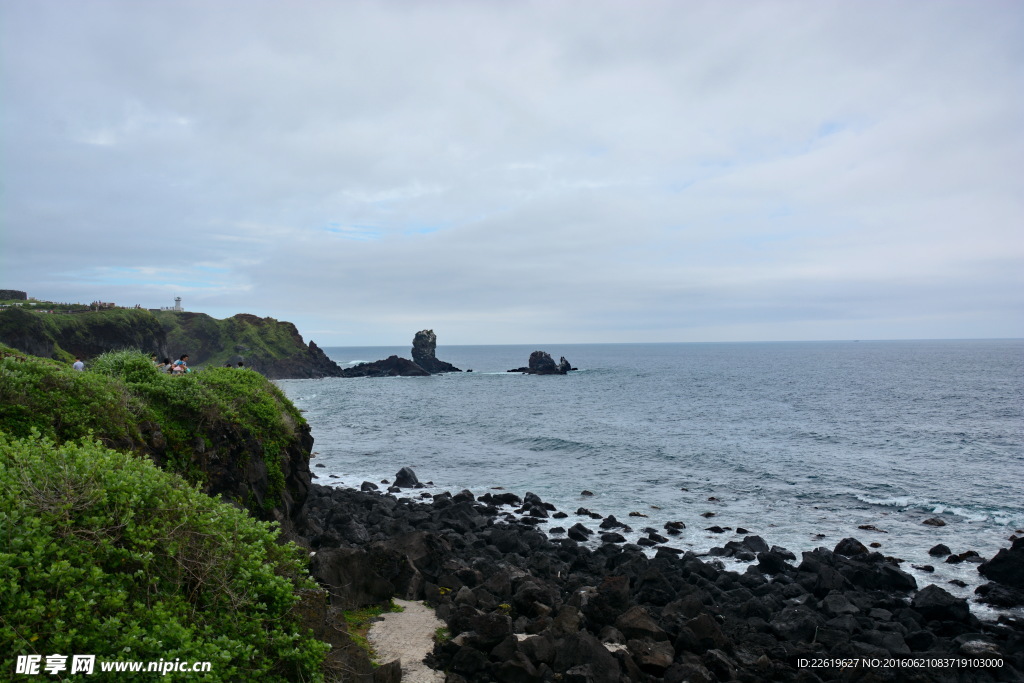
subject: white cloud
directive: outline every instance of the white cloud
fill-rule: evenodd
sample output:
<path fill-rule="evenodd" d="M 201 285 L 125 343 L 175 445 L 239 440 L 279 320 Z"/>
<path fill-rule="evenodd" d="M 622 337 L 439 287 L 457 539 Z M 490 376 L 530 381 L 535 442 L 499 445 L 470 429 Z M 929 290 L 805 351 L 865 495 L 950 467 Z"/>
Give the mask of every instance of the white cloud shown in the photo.
<path fill-rule="evenodd" d="M 411 330 L 451 325 L 446 343 L 537 340 L 592 341 L 920 336 L 1021 336 L 1022 181 L 1021 8 L 1016 3 L 752 4 L 650 2 L 640 9 L 617 2 L 407 4 L 227 2 L 134 3 L 112 0 L 94 3 L 25 3 L 5 6 L 0 29 L 0 85 L 4 87 L 2 241 L 5 285 L 60 299 L 135 299 L 140 287 L 191 287 L 190 300 L 214 310 L 241 310 L 305 321 L 314 330 L 344 330 L 317 343 L 405 342 Z M 95 276 L 135 268 L 133 285 Z M 197 263 L 225 269 L 204 275 Z"/>

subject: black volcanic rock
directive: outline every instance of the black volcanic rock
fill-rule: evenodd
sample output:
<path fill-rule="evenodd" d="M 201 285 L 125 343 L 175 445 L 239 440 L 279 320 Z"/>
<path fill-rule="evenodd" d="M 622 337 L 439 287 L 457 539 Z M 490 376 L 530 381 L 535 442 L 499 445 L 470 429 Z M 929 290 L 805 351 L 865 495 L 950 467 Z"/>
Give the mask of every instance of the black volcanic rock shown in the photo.
<path fill-rule="evenodd" d="M 563 357 L 560 358 L 560 363 L 556 364 L 550 354 L 546 352 L 537 350 L 530 354 L 528 366 L 509 370 L 506 372 L 517 372 L 540 375 L 566 374 L 573 369 L 568 361 Z"/>
<path fill-rule="evenodd" d="M 1024 538 L 1018 538 L 1012 544 L 1010 549 L 1003 548 L 990 560 L 980 565 L 977 570 L 988 579 L 1017 589 L 1024 589 Z"/>
<path fill-rule="evenodd" d="M 530 355 L 528 368 L 531 374 L 555 374 L 559 373 L 559 369 L 554 362 L 550 354 L 542 351 L 535 351 Z"/>
<path fill-rule="evenodd" d="M 437 359 L 435 355 L 436 349 L 436 336 L 433 330 L 421 330 L 415 334 L 411 353 L 413 361 L 421 368 L 432 374 L 451 372 L 461 372 L 461 370 L 449 363 Z"/>
<path fill-rule="evenodd" d="M 412 361 L 393 355 L 386 359 L 373 362 L 360 364 L 342 371 L 342 377 L 377 377 L 400 376 L 430 376 L 428 372 Z"/>
<path fill-rule="evenodd" d="M 422 486 L 413 470 L 408 467 L 402 467 L 395 476 L 395 486 L 402 488 L 422 488 Z"/>
<path fill-rule="evenodd" d="M 340 376 L 343 370 L 322 351 L 314 342 L 310 341 L 306 348 L 287 358 L 277 359 L 264 358 L 257 354 L 250 356 L 246 365 L 271 379 L 316 378 Z M 232 356 L 233 365 L 244 359 L 240 356 Z"/>
<path fill-rule="evenodd" d="M 970 610 L 967 601 L 955 597 L 940 587 L 930 584 L 918 592 L 912 600 L 911 607 L 929 620 L 934 619 L 945 621 L 967 621 L 970 617 Z"/>
<path fill-rule="evenodd" d="M 806 553 L 799 568 L 785 562 L 795 556 L 750 535 L 732 545 L 759 554 L 760 563 L 739 574 L 677 548 L 663 547 L 652 558 L 611 530 L 594 533 L 578 524 L 565 531 L 569 538 L 550 539 L 531 525 L 502 514 L 484 501 L 495 495 L 437 495 L 428 503 L 313 485 L 305 505 L 307 547 L 318 552 L 313 574 L 330 590 L 332 603 L 381 601 L 390 582 L 395 596 L 430 602 L 455 638 L 438 643 L 426 661 L 435 670 L 448 672 L 448 681 L 628 681 L 648 683 L 688 680 L 782 681 L 861 680 L 838 673 L 811 677 L 798 663 L 801 657 L 902 657 L 921 652 L 930 657 L 956 657 L 984 644 L 986 655 L 1003 659 L 1002 667 L 970 669 L 971 681 L 1019 680 L 1024 669 L 1024 630 L 1011 620 L 985 624 L 971 616 L 966 602 L 932 585 L 920 591 L 879 553 L 859 552 L 847 556 L 822 548 Z M 923 668 L 913 678 L 923 682 L 955 679 Z M 1007 598 L 993 589 L 990 596 L 997 605 Z M 537 506 L 539 498 L 529 493 L 525 504 Z"/>

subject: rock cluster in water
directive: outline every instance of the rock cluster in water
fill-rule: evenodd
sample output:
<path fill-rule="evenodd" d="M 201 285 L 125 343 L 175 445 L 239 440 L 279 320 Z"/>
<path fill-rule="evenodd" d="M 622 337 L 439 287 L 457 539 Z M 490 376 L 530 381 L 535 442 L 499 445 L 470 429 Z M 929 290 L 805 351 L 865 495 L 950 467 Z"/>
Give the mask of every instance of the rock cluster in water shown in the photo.
<path fill-rule="evenodd" d="M 528 374 L 542 375 L 565 374 L 577 368 L 572 368 L 570 363 L 564 357 L 560 357 L 560 361 L 557 365 L 551 356 L 546 352 L 537 350 L 531 353 L 528 362 L 528 366 L 512 369 L 505 371 L 512 373 L 516 372 Z"/>
<path fill-rule="evenodd" d="M 357 365 L 343 370 L 341 376 L 346 377 L 426 376 L 451 372 L 462 372 L 459 368 L 436 358 L 436 334 L 431 330 L 422 330 L 414 335 L 412 351 L 413 361 L 393 355 L 386 359 Z"/>
<path fill-rule="evenodd" d="M 393 354 L 386 359 L 367 363 L 362 363 L 342 371 L 342 377 L 376 377 L 399 376 L 430 376 L 428 372 L 412 361 Z"/>
<path fill-rule="evenodd" d="M 427 600 L 447 624 L 451 638 L 438 643 L 428 661 L 452 682 L 564 681 L 568 682 L 902 680 L 1021 680 L 1024 675 L 1024 627 L 1019 618 L 1003 616 L 998 623 L 982 623 L 970 613 L 967 602 L 932 584 L 921 589 L 896 561 L 873 552 L 854 539 L 844 539 L 832 550 L 822 548 L 796 555 L 749 534 L 712 552 L 750 562 L 743 573 L 724 570 L 717 560 L 670 547 L 666 535 L 680 535 L 686 524 L 670 521 L 663 530 L 646 528 L 639 545 L 624 543 L 625 523 L 581 508 L 572 517 L 530 493 L 522 498 L 510 492 L 420 494 L 422 502 L 374 493 L 312 485 L 297 530 L 315 552 L 311 569 L 340 605 L 370 604 L 396 597 Z M 1001 667 L 811 668 L 799 662 L 831 658 L 953 658 L 1001 659 Z M 991 580 L 1019 581 L 1024 542 L 1018 541 L 984 565 Z M 567 520 L 547 536 L 534 527 L 548 517 Z M 401 482 L 415 487 L 417 480 L 404 471 Z M 640 544 L 658 548 L 649 558 Z"/>

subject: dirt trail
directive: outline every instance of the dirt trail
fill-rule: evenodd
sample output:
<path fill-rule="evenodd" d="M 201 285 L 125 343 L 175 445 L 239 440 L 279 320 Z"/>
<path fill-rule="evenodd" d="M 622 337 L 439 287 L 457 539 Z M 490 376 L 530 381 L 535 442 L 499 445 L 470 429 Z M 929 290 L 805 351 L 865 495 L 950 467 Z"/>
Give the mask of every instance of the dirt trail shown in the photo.
<path fill-rule="evenodd" d="M 444 626 L 443 622 L 436 618 L 434 610 L 421 603 L 395 599 L 394 603 L 404 608 L 403 612 L 390 612 L 382 615 L 383 620 L 372 624 L 367 636 L 376 654 L 376 660 L 384 664 L 398 658 L 401 662 L 403 683 L 443 683 L 445 677 L 442 672 L 432 670 L 425 665 L 422 660 L 432 649 L 434 644 L 434 635 L 437 629 Z"/>

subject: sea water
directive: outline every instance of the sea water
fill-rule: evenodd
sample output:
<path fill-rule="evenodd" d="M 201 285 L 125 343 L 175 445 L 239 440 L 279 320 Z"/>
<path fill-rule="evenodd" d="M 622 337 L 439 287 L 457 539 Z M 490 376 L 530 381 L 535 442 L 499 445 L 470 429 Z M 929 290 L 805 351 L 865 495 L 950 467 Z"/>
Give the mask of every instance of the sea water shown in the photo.
<path fill-rule="evenodd" d="M 989 558 L 1024 526 L 1024 340 L 762 343 L 614 344 L 438 347 L 437 357 L 470 372 L 415 378 L 287 380 L 278 384 L 305 414 L 316 440 L 314 470 L 321 484 L 358 487 L 363 481 L 392 480 L 399 468 L 410 465 L 432 493 L 468 489 L 479 495 L 496 487 L 522 495 L 530 490 L 571 516 L 547 521 L 541 529 L 595 521 L 573 515 L 581 506 L 631 525 L 633 541 L 649 526 L 663 534 L 665 521 L 683 521 L 688 528 L 670 544 L 699 553 L 736 538 L 739 527 L 798 553 L 853 537 L 901 560 L 922 586 L 932 582 L 966 598 L 981 580 L 973 563 L 951 565 L 928 555 L 928 549 L 941 542 L 957 553 L 972 549 Z M 578 370 L 565 376 L 534 376 L 504 372 L 524 365 L 537 348 L 568 359 Z M 331 358 L 344 366 L 397 354 L 410 358 L 410 348 L 325 348 Z M 943 528 L 922 524 L 932 517 L 947 522 Z M 714 525 L 729 529 L 722 535 L 705 530 Z M 933 565 L 935 572 L 913 569 L 913 565 Z M 967 589 L 950 585 L 951 579 L 967 582 Z"/>

